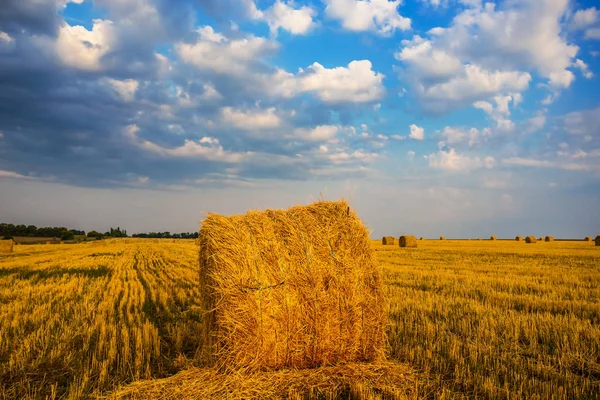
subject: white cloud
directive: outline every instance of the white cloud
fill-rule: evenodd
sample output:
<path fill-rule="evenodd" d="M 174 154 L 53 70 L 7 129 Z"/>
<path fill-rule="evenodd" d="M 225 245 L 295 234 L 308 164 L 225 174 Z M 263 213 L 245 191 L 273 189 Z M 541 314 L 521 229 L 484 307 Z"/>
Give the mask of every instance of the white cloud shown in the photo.
<path fill-rule="evenodd" d="M 473 107 L 484 110 L 496 123 L 496 128 L 500 131 L 508 132 L 514 130 L 514 123 L 508 119 L 510 115 L 509 103 L 514 99 L 511 95 L 506 96 L 498 95 L 499 96 L 494 96 L 495 106 L 488 102 L 484 101 L 478 101 L 473 103 Z"/>
<path fill-rule="evenodd" d="M 406 140 L 407 138 L 406 136 L 398 135 L 391 135 L 390 138 L 394 140 L 403 141 L 401 140 Z"/>
<path fill-rule="evenodd" d="M 210 26 L 206 26 L 198 30 L 198 39 L 196 43 L 190 44 L 181 42 L 174 46 L 180 58 L 185 62 L 193 65 L 201 69 L 207 69 L 219 73 L 223 73 L 235 75 L 243 77 L 251 70 L 251 66 L 259 62 L 262 57 L 274 53 L 279 47 L 276 42 L 260 37 L 250 36 L 240 39 L 229 39 L 220 34 L 216 33 Z"/>
<path fill-rule="evenodd" d="M 15 43 L 15 39 L 12 37 L 7 33 L 3 31 L 0 31 L 0 52 L 7 51 L 11 50 L 14 47 Z"/>
<path fill-rule="evenodd" d="M 600 170 L 598 166 L 583 163 L 565 162 L 560 162 L 548 160 L 542 160 L 533 158 L 517 157 L 512 157 L 501 160 L 503 164 L 513 166 L 531 167 L 540 168 L 552 168 L 573 171 L 587 171 Z"/>
<path fill-rule="evenodd" d="M 33 177 L 24 175 L 11 171 L 4 170 L 0 170 L 0 178 L 5 178 L 24 179 L 33 179 Z"/>
<path fill-rule="evenodd" d="M 436 112 L 443 112 L 456 107 L 490 97 L 498 93 L 505 93 L 525 90 L 528 86 L 531 79 L 529 73 L 514 71 L 500 71 L 490 72 L 476 65 L 465 65 L 462 72 L 445 81 L 427 86 L 421 82 L 415 87 L 417 95 L 421 100 L 425 109 Z"/>
<path fill-rule="evenodd" d="M 525 133 L 531 133 L 539 130 L 545 126 L 546 122 L 546 118 L 544 115 L 540 115 L 529 119 L 526 124 L 525 127 Z"/>
<path fill-rule="evenodd" d="M 574 29 L 582 29 L 587 27 L 595 23 L 598 19 L 598 10 L 594 7 L 583 10 L 579 10 L 572 16 L 571 24 Z"/>
<path fill-rule="evenodd" d="M 261 19 L 263 19 L 268 23 L 271 33 L 275 35 L 279 29 L 283 29 L 295 35 L 307 34 L 316 24 L 313 19 L 317 14 L 315 10 L 307 6 L 303 6 L 297 9 L 293 8 L 291 2 L 287 3 L 277 0 L 270 8 L 261 13 Z"/>
<path fill-rule="evenodd" d="M 531 77 L 529 72 L 534 71 L 547 80 L 550 87 L 557 89 L 569 87 L 574 78 L 573 72 L 569 70 L 579 49 L 574 45 L 568 43 L 561 22 L 568 9 L 568 0 L 523 0 L 503 2 L 503 8 L 496 9 L 495 3 L 487 2 L 485 6 L 469 8 L 458 14 L 447 28 L 438 27 L 429 31 L 427 39 L 416 36 L 411 41 L 404 41 L 402 47 L 396 54 L 396 58 L 404 63 L 405 69 L 399 73 L 407 78 L 423 106 L 433 112 L 443 112 L 456 107 L 500 94 L 514 96 L 527 88 Z"/>
<path fill-rule="evenodd" d="M 446 126 L 440 133 L 446 144 L 452 145 L 466 143 L 471 147 L 477 143 L 481 139 L 479 138 L 491 135 L 490 129 L 486 128 L 481 131 L 475 128 L 465 129 L 457 127 Z"/>
<path fill-rule="evenodd" d="M 413 159 L 416 153 L 414 151 L 410 150 L 407 153 L 407 158 L 408 156 L 409 160 L 412 160 Z"/>
<path fill-rule="evenodd" d="M 105 82 L 111 86 L 112 88 L 124 101 L 129 102 L 133 101 L 137 90 L 139 85 L 139 82 L 133 79 L 119 80 L 111 78 L 104 78 Z"/>
<path fill-rule="evenodd" d="M 162 156 L 180 158 L 194 158 L 200 160 L 215 161 L 229 163 L 238 163 L 248 159 L 254 153 L 248 152 L 242 153 L 226 151 L 219 144 L 217 139 L 204 137 L 197 142 L 186 139 L 183 145 L 175 148 L 167 148 L 146 140 L 139 138 L 137 134 L 140 129 L 136 124 L 126 126 L 123 132 L 126 137 L 136 146 L 148 152 Z"/>
<path fill-rule="evenodd" d="M 279 127 L 282 122 L 281 118 L 276 114 L 275 108 L 269 108 L 265 110 L 241 110 L 230 107 L 224 107 L 221 111 L 221 117 L 223 122 L 238 129 L 245 130 L 272 129 Z"/>
<path fill-rule="evenodd" d="M 290 98 L 305 93 L 311 93 L 323 102 L 335 104 L 344 103 L 359 103 L 376 101 L 384 97 L 385 89 L 382 83 L 384 75 L 373 70 L 370 60 L 354 60 L 344 67 L 327 68 L 316 62 L 305 69 L 300 68 L 296 74 L 291 73 L 279 68 L 273 69 L 264 62 L 262 58 L 275 52 L 278 48 L 277 42 L 263 38 L 251 36 L 241 39 L 228 39 L 205 27 L 194 44 L 180 43 L 175 46 L 180 57 L 185 62 L 191 64 L 202 70 L 210 70 L 216 73 L 232 75 L 246 88 L 272 96 Z"/>
<path fill-rule="evenodd" d="M 579 69 L 584 77 L 587 79 L 591 79 L 594 75 L 589 69 L 587 64 L 580 59 L 577 59 L 573 65 L 575 67 Z"/>
<path fill-rule="evenodd" d="M 401 3 L 400 0 L 324 0 L 326 4 L 325 12 L 329 17 L 340 21 L 343 27 L 348 30 L 355 31 L 372 31 L 383 36 L 391 36 L 397 29 L 405 31 L 410 29 L 411 25 L 411 20 L 400 15 L 397 10 Z"/>
<path fill-rule="evenodd" d="M 382 98 L 386 92 L 382 82 L 385 75 L 373 71 L 371 62 L 367 60 L 351 61 L 347 67 L 337 67 L 329 69 L 316 62 L 304 70 L 301 69 L 295 77 L 288 76 L 287 80 L 281 82 L 283 88 L 289 97 L 299 93 L 314 93 L 317 98 L 326 103 L 337 103 L 352 102 L 356 103 L 376 101 Z"/>
<path fill-rule="evenodd" d="M 47 39 L 38 38 L 38 43 L 42 48 L 43 51 L 53 50 L 60 61 L 65 65 L 75 68 L 85 70 L 96 71 L 101 69 L 101 59 L 111 48 L 114 41 L 114 34 L 112 22 L 107 20 L 94 19 L 91 32 L 82 26 L 74 26 L 64 23 L 60 26 L 57 37 L 55 42 L 48 43 Z"/>
<path fill-rule="evenodd" d="M 493 168 L 495 161 L 493 157 L 488 156 L 482 161 L 478 156 L 471 157 L 457 153 L 454 148 L 450 148 L 447 150 L 441 149 L 436 153 L 432 153 L 423 157 L 429 161 L 429 166 L 432 168 L 448 171 L 462 171 L 480 168 L 484 166 L 489 169 Z"/>
<path fill-rule="evenodd" d="M 335 138 L 340 130 L 340 127 L 333 125 L 321 125 L 311 129 L 302 128 L 298 128 L 294 130 L 294 137 L 299 138 L 304 140 L 315 141 L 327 141 Z"/>
<path fill-rule="evenodd" d="M 410 132 L 409 137 L 416 140 L 423 140 L 424 138 L 424 128 L 418 126 L 414 124 L 410 124 Z"/>

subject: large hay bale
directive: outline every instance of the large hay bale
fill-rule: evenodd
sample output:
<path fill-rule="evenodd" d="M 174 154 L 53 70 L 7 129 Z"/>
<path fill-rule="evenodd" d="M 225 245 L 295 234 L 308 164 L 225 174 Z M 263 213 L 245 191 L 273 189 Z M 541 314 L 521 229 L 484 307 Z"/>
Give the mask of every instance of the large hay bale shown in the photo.
<path fill-rule="evenodd" d="M 492 236 L 491 235 L 490 240 L 495 241 L 497 240 L 497 237 L 496 236 Z"/>
<path fill-rule="evenodd" d="M 384 236 L 382 239 L 382 244 L 385 245 L 395 245 L 395 238 L 391 236 Z"/>
<path fill-rule="evenodd" d="M 598 235 L 597 237 L 596 235 L 595 242 L 595 246 L 600 246 L 600 235 Z"/>
<path fill-rule="evenodd" d="M 515 240 L 519 242 L 523 241 L 523 238 L 520 236 L 516 236 Z"/>
<path fill-rule="evenodd" d="M 444 236 L 440 236 L 440 240 L 443 241 L 447 240 L 446 239 Z"/>
<path fill-rule="evenodd" d="M 584 240 L 584 241 L 589 242 L 593 241 L 591 237 L 587 236 L 589 237 L 585 237 Z"/>
<path fill-rule="evenodd" d="M 13 251 L 14 241 L 11 239 L 7 239 L 9 240 L 0 240 L 0 253 L 12 253 Z"/>
<path fill-rule="evenodd" d="M 244 215 L 224 216 L 210 213 L 203 221 L 198 240 L 200 272 L 201 302 L 204 313 L 202 324 L 203 334 L 202 356 L 205 362 L 221 369 L 261 370 L 288 367 L 303 368 L 357 361 L 372 361 L 384 358 L 385 327 L 387 320 L 383 295 L 382 271 L 374 255 L 367 230 L 345 201 L 333 202 L 321 201 L 308 206 L 299 206 L 284 210 L 250 211 Z"/>
<path fill-rule="evenodd" d="M 417 246 L 417 240 L 415 236 L 401 236 L 399 239 L 399 246 L 401 247 L 405 247 L 416 248 Z"/>
<path fill-rule="evenodd" d="M 544 239 L 545 242 L 553 242 L 554 240 L 555 239 L 551 236 L 546 236 Z"/>
<path fill-rule="evenodd" d="M 537 241 L 536 237 L 534 236 L 527 236 L 525 240 L 527 244 L 528 243 L 536 243 Z"/>

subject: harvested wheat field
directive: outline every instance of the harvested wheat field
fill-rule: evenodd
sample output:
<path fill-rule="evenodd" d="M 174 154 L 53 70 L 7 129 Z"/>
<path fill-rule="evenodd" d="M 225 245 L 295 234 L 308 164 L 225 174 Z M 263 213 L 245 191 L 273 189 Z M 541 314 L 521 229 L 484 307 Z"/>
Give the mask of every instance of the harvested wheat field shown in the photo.
<path fill-rule="evenodd" d="M 312 369 L 222 373 L 202 366 L 202 301 L 198 270 L 198 246 L 191 240 L 116 239 L 97 244 L 15 246 L 14 252 L 0 255 L 0 399 L 158 398 L 222 398 L 229 393 L 223 385 L 230 383 L 231 395 L 247 398 L 307 398 L 454 398 L 554 398 L 558 399 L 593 398 L 599 393 L 600 315 L 600 272 L 597 267 L 600 248 L 581 241 L 557 241 L 547 246 L 527 246 L 514 241 L 422 241 L 417 249 L 408 252 L 396 246 L 383 246 L 380 239 L 369 242 L 383 273 L 383 293 L 387 299 L 386 362 L 356 363 Z"/>

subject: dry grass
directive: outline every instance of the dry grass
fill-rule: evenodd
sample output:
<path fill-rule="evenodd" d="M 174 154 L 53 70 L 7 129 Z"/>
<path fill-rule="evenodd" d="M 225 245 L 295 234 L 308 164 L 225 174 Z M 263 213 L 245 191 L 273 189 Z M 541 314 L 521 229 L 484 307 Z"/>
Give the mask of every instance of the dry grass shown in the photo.
<path fill-rule="evenodd" d="M 14 244 L 13 240 L 0 240 L 0 253 L 11 253 L 13 252 Z"/>
<path fill-rule="evenodd" d="M 251 211 L 244 215 L 224 216 L 210 213 L 203 222 L 199 237 L 200 253 L 200 286 L 204 315 L 203 351 L 208 365 L 216 365 L 221 369 L 241 368 L 251 370 L 292 367 L 305 368 L 356 361 L 370 361 L 382 359 L 386 319 L 381 266 L 376 262 L 367 230 L 346 202 L 321 201 L 308 206 L 299 206 L 284 210 Z"/>
<path fill-rule="evenodd" d="M 549 246 L 524 246 L 514 241 L 425 241 L 410 252 L 395 246 L 382 246 L 380 240 L 370 242 L 384 270 L 384 293 L 388 301 L 387 358 L 406 367 L 403 378 L 394 379 L 393 386 L 410 398 L 453 399 L 594 399 L 600 391 L 600 303 L 600 272 L 597 267 L 600 248 L 581 241 L 558 241 Z M 12 254 L 0 254 L 0 399 L 83 399 L 104 396 L 121 384 L 134 383 L 135 391 L 126 386 L 116 391 L 136 398 L 135 390 L 151 390 L 159 398 L 200 397 L 204 386 L 223 393 L 231 381 L 232 390 L 246 390 L 243 382 L 235 382 L 211 369 L 199 371 L 196 355 L 201 347 L 201 313 L 196 245 L 191 241 L 120 240 L 97 247 L 92 244 L 54 246 L 36 245 L 15 247 Z M 334 397 L 335 390 L 342 387 L 335 368 L 302 371 L 296 376 L 282 371 L 251 374 L 249 385 L 263 388 L 262 394 L 280 389 L 276 376 L 285 376 L 303 392 L 291 398 L 311 395 L 302 375 L 321 371 L 310 386 L 331 385 L 320 398 Z M 373 398 L 373 394 L 351 394 L 351 388 L 342 390 L 344 398 Z M 340 381 L 361 383 L 360 377 Z M 146 388 L 137 387 L 142 379 Z"/>
<path fill-rule="evenodd" d="M 416 237 L 412 236 L 401 236 L 399 239 L 399 247 L 417 248 L 417 241 Z"/>
<path fill-rule="evenodd" d="M 396 240 L 394 237 L 390 236 L 384 236 L 382 239 L 382 245 L 395 245 L 396 241 Z"/>
<path fill-rule="evenodd" d="M 537 240 L 535 236 L 527 236 L 525 239 L 526 243 L 537 243 Z"/>
<path fill-rule="evenodd" d="M 167 379 L 136 382 L 112 394 L 109 398 L 114 400 L 119 399 L 143 400 L 148 399 L 161 400 L 212 399 L 216 400 L 239 399 L 262 399 L 266 400 L 285 399 L 336 399 L 341 398 L 354 399 L 417 399 L 426 393 L 420 387 L 423 382 L 413 370 L 405 365 L 387 362 L 366 364 L 356 363 L 310 369 L 248 372 L 223 373 L 209 368 L 191 368 Z"/>

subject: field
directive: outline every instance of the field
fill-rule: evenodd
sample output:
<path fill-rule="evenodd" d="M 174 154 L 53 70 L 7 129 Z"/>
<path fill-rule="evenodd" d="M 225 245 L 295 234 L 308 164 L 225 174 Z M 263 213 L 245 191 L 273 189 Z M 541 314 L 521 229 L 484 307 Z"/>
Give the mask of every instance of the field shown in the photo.
<path fill-rule="evenodd" d="M 419 392 L 406 397 L 515 399 L 520 398 L 600 398 L 600 248 L 589 242 L 562 241 L 532 244 L 510 241 L 424 241 L 419 241 L 416 249 L 372 243 L 379 260 L 383 264 L 389 310 L 389 358 L 402 364 L 419 378 Z M 199 307 L 197 249 L 193 241 L 126 239 L 83 244 L 16 246 L 13 254 L 0 254 L 0 398 L 91 398 L 109 394 L 114 388 L 136 381 L 173 376 L 179 371 L 196 367 L 195 354 L 199 347 L 201 313 Z"/>

